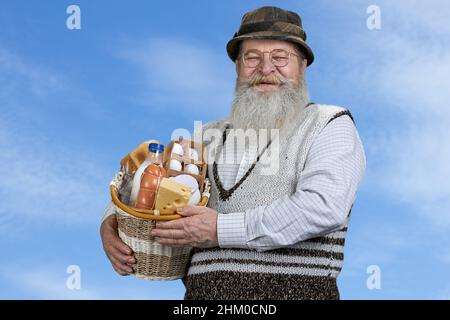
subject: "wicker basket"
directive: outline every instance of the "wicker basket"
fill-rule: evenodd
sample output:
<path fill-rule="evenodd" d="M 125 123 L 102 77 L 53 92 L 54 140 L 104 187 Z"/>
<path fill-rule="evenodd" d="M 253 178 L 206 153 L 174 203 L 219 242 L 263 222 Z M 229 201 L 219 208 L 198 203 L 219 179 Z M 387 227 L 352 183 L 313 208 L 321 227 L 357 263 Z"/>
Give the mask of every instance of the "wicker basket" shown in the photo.
<path fill-rule="evenodd" d="M 186 267 L 189 261 L 191 249 L 190 247 L 181 247 L 175 248 L 157 243 L 150 235 L 151 230 L 154 228 L 156 221 L 147 219 L 137 218 L 130 215 L 121 210 L 117 215 L 118 226 L 120 238 L 133 250 L 137 262 L 132 266 L 136 277 L 148 280 L 173 280 L 182 278 L 185 273 Z"/>
<path fill-rule="evenodd" d="M 182 217 L 177 214 L 161 214 L 156 210 L 146 210 L 138 209 L 128 206 L 133 176 L 126 167 L 122 166 L 110 184 L 111 199 L 116 207 L 116 215 L 118 223 L 119 236 L 134 252 L 136 263 L 132 266 L 134 271 L 133 275 L 139 278 L 150 280 L 173 280 L 182 278 L 185 274 L 192 248 L 188 247 L 172 247 L 157 243 L 150 234 L 157 220 L 174 220 Z M 205 178 L 202 186 L 201 184 L 202 198 L 198 206 L 206 206 L 209 198 L 209 180 Z"/>

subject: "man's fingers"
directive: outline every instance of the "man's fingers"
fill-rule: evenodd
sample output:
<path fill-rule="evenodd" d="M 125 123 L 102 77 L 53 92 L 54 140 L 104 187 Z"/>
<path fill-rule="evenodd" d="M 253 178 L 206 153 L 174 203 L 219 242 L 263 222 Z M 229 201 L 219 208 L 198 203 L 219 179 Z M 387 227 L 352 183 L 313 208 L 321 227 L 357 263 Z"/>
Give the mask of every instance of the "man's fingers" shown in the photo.
<path fill-rule="evenodd" d="M 183 229 L 184 225 L 184 223 L 183 219 L 175 219 L 177 220 L 167 221 L 160 221 L 156 222 L 156 228 L 159 229 Z"/>
<path fill-rule="evenodd" d="M 122 241 L 118 235 L 117 227 L 117 223 L 114 217 L 108 217 L 102 224 L 100 232 L 104 249 L 107 256 L 111 263 L 114 270 L 119 274 L 123 276 L 133 273 L 133 269 L 127 264 L 131 264 L 135 263 L 135 259 L 133 255 L 133 251 Z"/>
<path fill-rule="evenodd" d="M 113 244 L 115 248 L 123 254 L 125 255 L 129 255 L 133 254 L 133 253 L 132 249 L 121 240 L 120 237 L 117 237 L 117 239 Z"/>
<path fill-rule="evenodd" d="M 172 239 L 183 239 L 186 237 L 184 232 L 183 230 L 175 229 L 153 229 L 151 234 L 155 237 L 165 238 Z"/>
<path fill-rule="evenodd" d="M 177 213 L 178 213 L 183 216 L 191 216 L 199 214 L 204 213 L 206 208 L 201 206 L 185 206 L 177 209 Z"/>
<path fill-rule="evenodd" d="M 131 274 L 133 272 L 129 272 L 121 268 L 114 264 L 112 264 L 114 270 L 118 273 L 123 276 L 127 276 Z"/>
<path fill-rule="evenodd" d="M 117 248 L 113 247 L 111 249 L 111 255 L 113 256 L 119 261 L 124 264 L 128 264 L 126 263 L 132 264 L 136 262 L 134 256 L 130 255 L 126 255 L 121 253 Z"/>
<path fill-rule="evenodd" d="M 133 269 L 129 266 L 125 264 L 120 262 L 115 256 L 112 255 L 109 257 L 114 268 L 117 272 L 123 275 L 125 275 L 133 273 Z"/>
<path fill-rule="evenodd" d="M 113 268 L 116 272 L 122 276 L 127 276 L 131 274 L 131 272 L 128 272 L 124 270 L 119 268 L 113 264 Z"/>
<path fill-rule="evenodd" d="M 113 247 L 118 249 L 122 254 L 131 255 L 133 252 L 129 246 L 125 244 L 119 236 L 118 233 L 117 229 L 111 228 L 106 226 L 103 230 L 102 235 L 102 239 L 104 247 Z"/>

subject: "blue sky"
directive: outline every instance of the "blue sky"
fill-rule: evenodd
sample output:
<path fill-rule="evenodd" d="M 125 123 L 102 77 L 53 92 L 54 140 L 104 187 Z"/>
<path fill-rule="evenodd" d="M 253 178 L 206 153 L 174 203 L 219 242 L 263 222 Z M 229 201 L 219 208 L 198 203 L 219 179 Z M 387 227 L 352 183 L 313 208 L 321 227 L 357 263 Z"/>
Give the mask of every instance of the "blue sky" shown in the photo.
<path fill-rule="evenodd" d="M 227 116 L 232 98 L 235 78 L 233 65 L 226 55 L 225 44 L 237 30 L 242 14 L 263 5 L 276 5 L 300 13 L 317 61 L 307 70 L 307 79 L 313 101 L 346 106 L 352 111 L 366 151 L 367 170 L 354 207 L 346 245 L 344 269 L 339 278 L 342 299 L 450 299 L 450 181 L 449 115 L 447 105 L 450 100 L 450 40 L 449 5 L 444 1 L 298 1 L 64 1 L 45 1 L 3 1 L 0 7 L 0 239 L 2 250 L 0 261 L 0 299 L 182 299 L 184 290 L 180 281 L 150 282 L 116 275 L 103 253 L 98 231 L 103 209 L 109 200 L 108 184 L 117 169 L 120 158 L 143 141 L 153 138 L 166 142 L 175 128 L 193 129 L 193 120 L 207 121 Z M 68 30 L 66 9 L 71 3 L 81 7 L 81 30 Z M 81 270 L 81 290 L 69 290 L 66 286 L 68 265 L 78 265 Z M 381 30 L 369 30 L 366 25 L 368 5 L 378 5 L 381 11 Z M 367 267 L 377 265 L 381 271 L 381 289 L 367 289 Z"/>

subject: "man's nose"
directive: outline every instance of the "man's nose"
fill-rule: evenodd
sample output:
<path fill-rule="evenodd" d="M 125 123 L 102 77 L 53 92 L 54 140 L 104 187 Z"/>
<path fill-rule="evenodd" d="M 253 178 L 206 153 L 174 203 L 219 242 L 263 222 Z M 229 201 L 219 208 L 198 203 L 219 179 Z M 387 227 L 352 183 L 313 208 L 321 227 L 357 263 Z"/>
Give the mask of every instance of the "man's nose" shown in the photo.
<path fill-rule="evenodd" d="M 260 66 L 260 70 L 263 75 L 267 75 L 275 71 L 276 68 L 271 61 L 269 53 L 268 55 L 264 54 L 263 57 L 263 59 Z"/>

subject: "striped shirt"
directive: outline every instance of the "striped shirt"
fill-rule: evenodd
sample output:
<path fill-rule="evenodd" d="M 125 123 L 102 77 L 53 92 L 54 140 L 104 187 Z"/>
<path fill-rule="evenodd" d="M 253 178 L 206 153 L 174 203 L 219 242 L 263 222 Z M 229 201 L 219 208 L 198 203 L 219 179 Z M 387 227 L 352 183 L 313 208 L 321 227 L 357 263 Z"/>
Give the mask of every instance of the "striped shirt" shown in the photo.
<path fill-rule="evenodd" d="M 326 216 L 322 217 L 313 212 L 328 212 L 332 209 L 338 208 L 340 212 L 349 212 L 356 197 L 356 192 L 362 180 L 366 165 L 366 161 L 362 143 L 355 126 L 349 116 L 343 116 L 331 121 L 316 138 L 311 147 L 304 169 L 301 174 L 294 194 L 275 202 L 271 205 L 258 207 L 239 212 L 218 215 L 217 229 L 219 246 L 223 248 L 245 248 L 260 251 L 270 250 L 294 244 L 300 241 L 323 235 L 331 231 L 325 228 L 331 224 Z M 225 144 L 222 152 L 226 159 L 234 157 L 238 160 L 234 165 L 228 161 L 218 164 L 218 170 L 219 176 L 225 188 L 230 188 L 243 176 L 255 158 L 256 148 L 231 149 Z M 328 197 L 321 197 L 321 194 L 333 195 L 333 201 L 327 201 Z"/>

